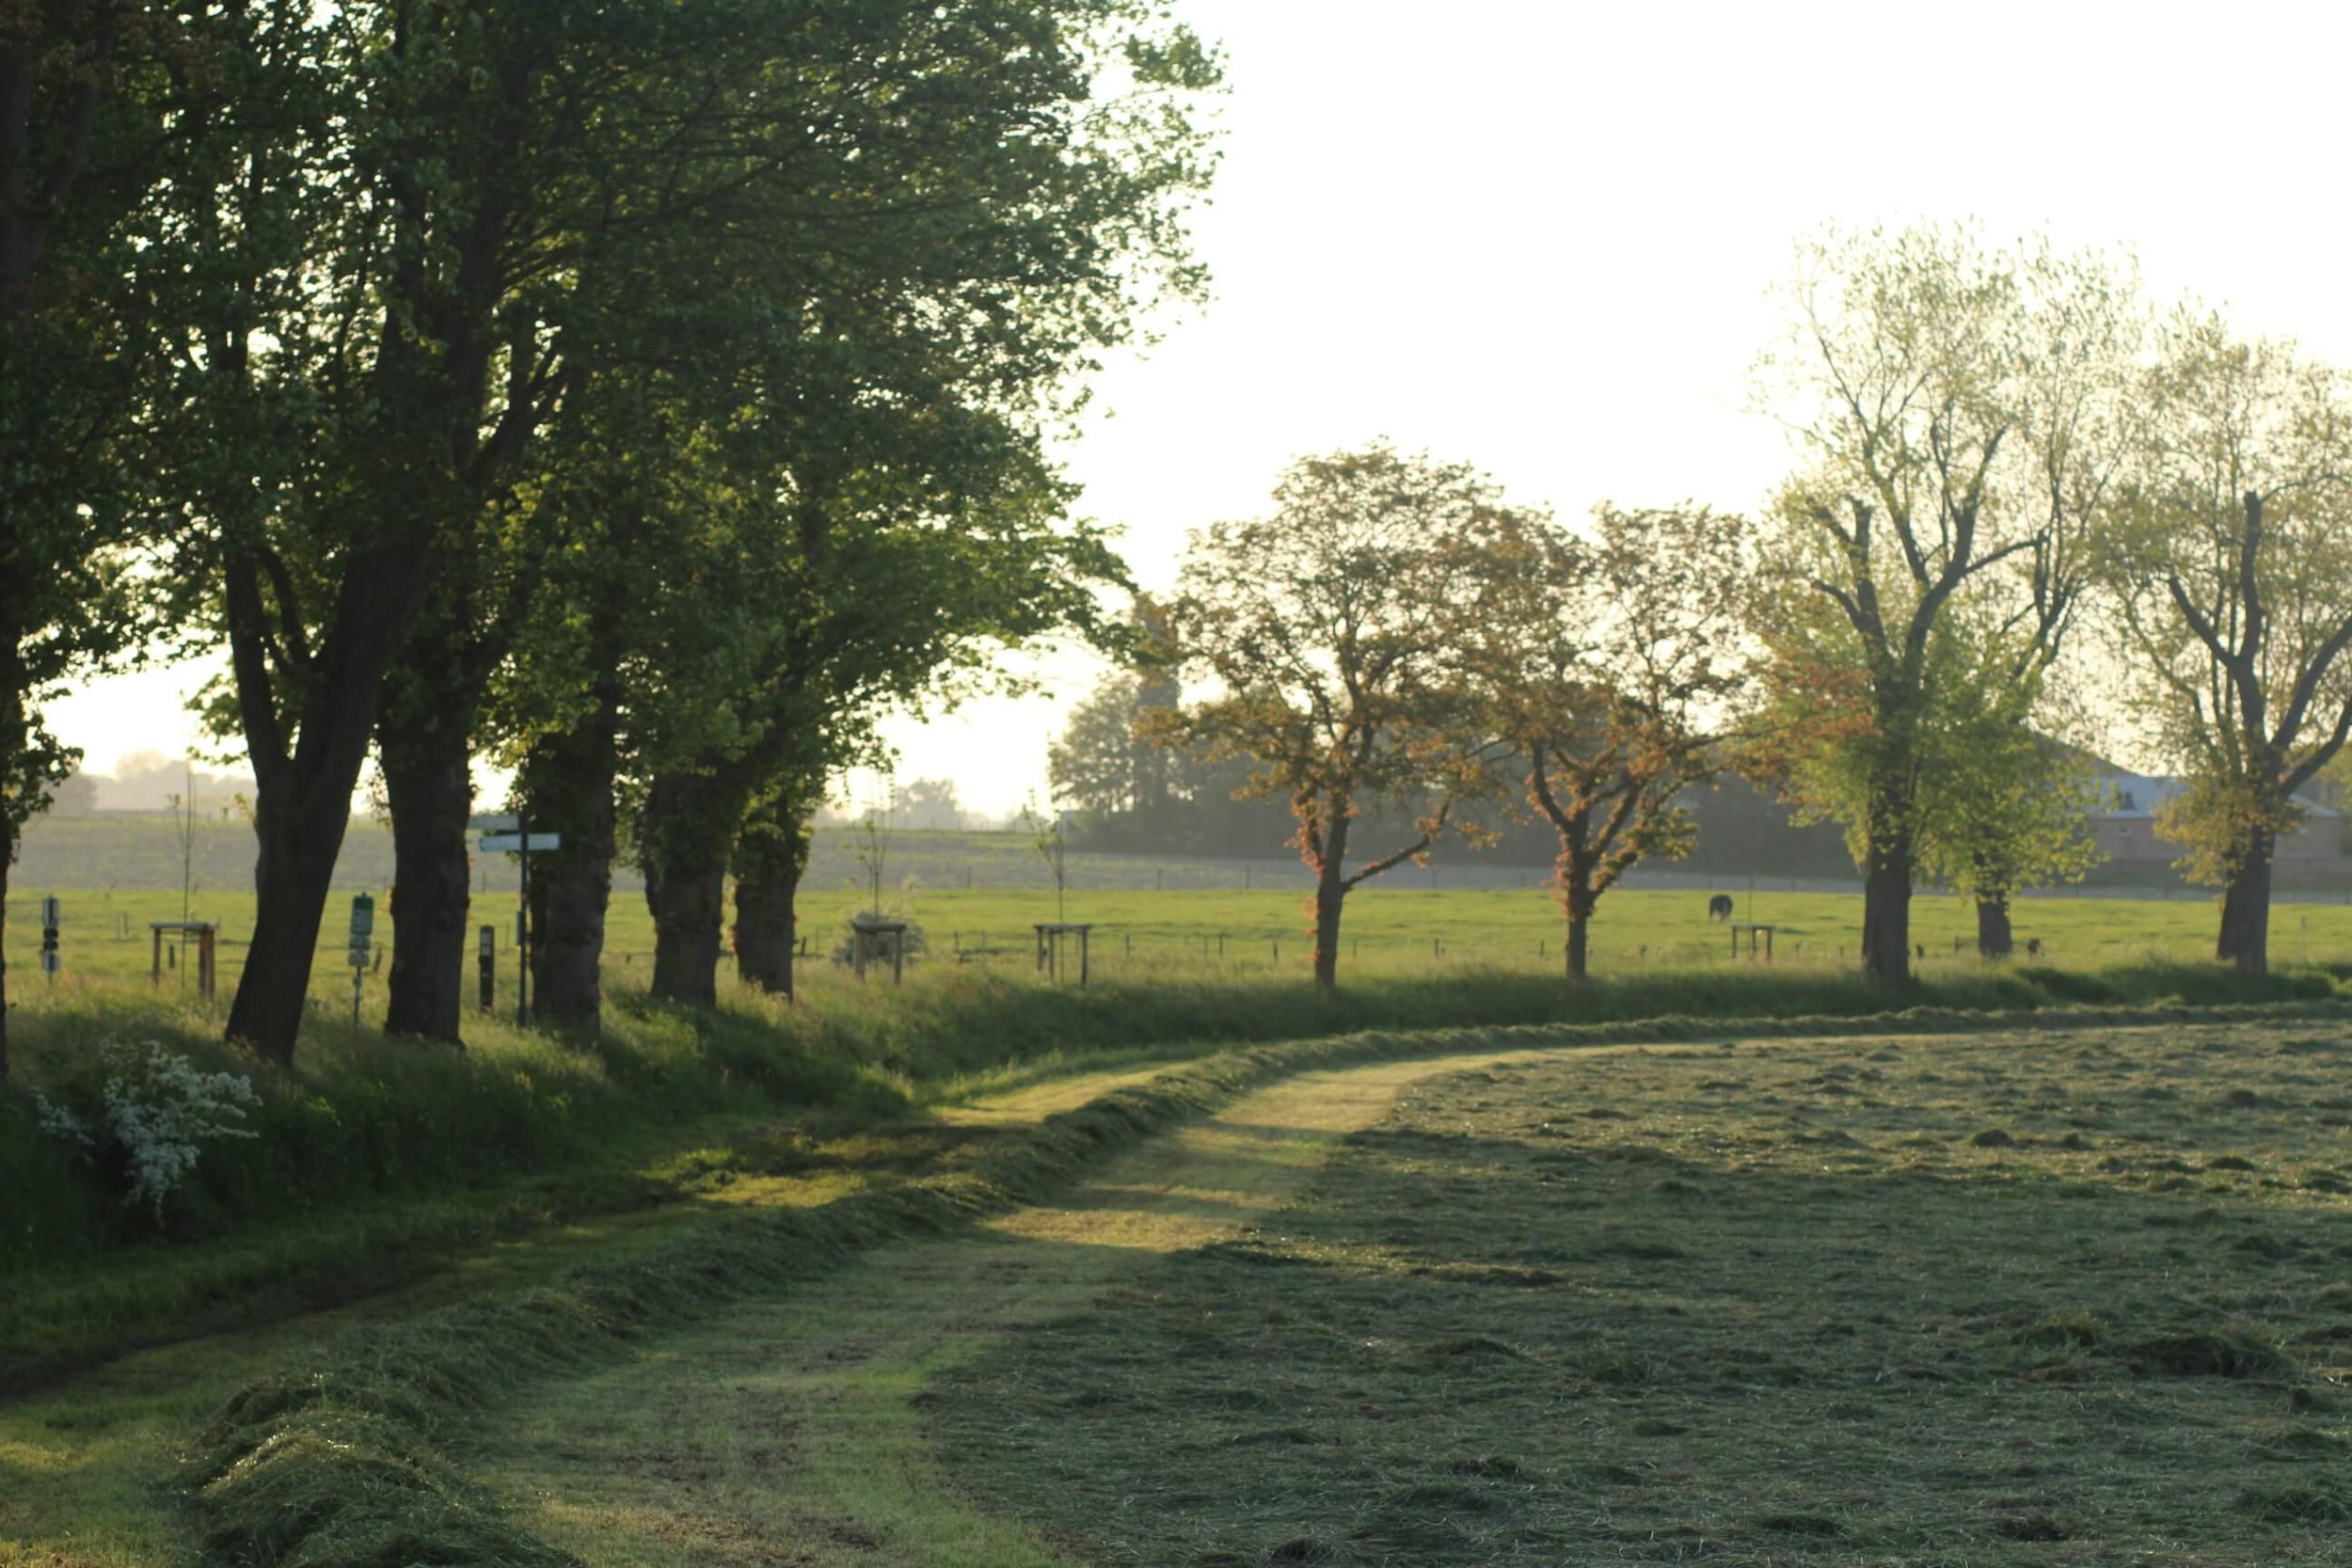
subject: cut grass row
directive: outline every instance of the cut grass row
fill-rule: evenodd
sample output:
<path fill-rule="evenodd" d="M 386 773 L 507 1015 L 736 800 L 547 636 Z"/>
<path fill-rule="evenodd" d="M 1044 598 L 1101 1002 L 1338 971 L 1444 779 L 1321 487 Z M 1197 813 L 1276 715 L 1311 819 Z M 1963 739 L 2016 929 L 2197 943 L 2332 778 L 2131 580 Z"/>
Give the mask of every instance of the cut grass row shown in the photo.
<path fill-rule="evenodd" d="M 1028 1131 L 977 1143 L 936 1176 L 852 1193 L 817 1208 L 753 1208 L 519 1294 L 478 1298 L 399 1326 L 373 1328 L 319 1353 L 300 1354 L 233 1399 L 201 1444 L 196 1516 L 209 1552 L 221 1560 L 373 1564 L 421 1560 L 555 1560 L 553 1554 L 492 1504 L 453 1454 L 483 1412 L 526 1388 L 617 1356 L 736 1301 L 815 1278 L 882 1240 L 940 1231 L 1050 1194 L 1107 1152 L 1213 1110 L 1260 1084 L 1312 1068 L 1429 1053 L 1724 1036 L 1723 1021 L 1672 1020 L 1555 1029 L 1460 1031 L 1436 1037 L 1384 1033 L 1228 1053 L 1112 1094 Z M 2031 1021 L 1926 1012 L 1893 1018 L 1796 1021 L 1735 1028 L 1741 1037 L 1862 1037 L 1925 1030 L 1979 1030 Z M 2083 1013 L 2067 1022 L 2091 1028 L 2145 1015 Z"/>
<path fill-rule="evenodd" d="M 1069 1562 L 943 1464 L 926 1430 L 939 1377 L 1012 1337 L 1092 1307 L 1105 1293 L 1148 1287 L 1160 1259 L 1232 1237 L 1295 1199 L 1343 1134 L 1380 1121 L 1402 1086 L 1470 1065 L 1529 1059 L 1509 1053 L 1386 1062 L 1300 1075 L 1252 1092 L 1216 1114 L 1104 1162 L 1047 1202 L 987 1220 L 966 1234 L 879 1247 L 817 1289 L 746 1300 L 618 1364 L 537 1389 L 484 1421 L 469 1440 L 468 1465 L 535 1531 L 595 1568 L 742 1568 L 785 1561 L 814 1568 L 918 1561 L 934 1568 L 1045 1568 Z"/>

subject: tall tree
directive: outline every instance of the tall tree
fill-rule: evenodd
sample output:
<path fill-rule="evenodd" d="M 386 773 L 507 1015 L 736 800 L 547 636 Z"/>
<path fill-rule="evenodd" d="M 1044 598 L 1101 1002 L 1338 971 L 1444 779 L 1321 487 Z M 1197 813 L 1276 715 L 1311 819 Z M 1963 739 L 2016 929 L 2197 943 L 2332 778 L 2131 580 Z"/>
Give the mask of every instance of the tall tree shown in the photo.
<path fill-rule="evenodd" d="M 877 712 L 930 695 L 981 666 L 997 647 L 1070 628 L 1091 636 L 1098 621 L 1096 588 L 1119 582 L 1120 569 L 1095 530 L 1059 522 L 1071 492 L 1041 458 L 1034 434 L 950 399 L 910 426 L 902 407 L 880 404 L 854 420 L 831 404 L 818 429 L 777 431 L 789 454 L 773 483 L 742 487 L 761 499 L 748 509 L 743 553 L 728 572 L 759 616 L 755 634 L 730 651 L 749 678 L 715 682 L 675 660 L 664 661 L 663 722 L 692 726 L 700 740 L 662 747 L 670 763 L 644 782 L 635 837 L 656 929 L 655 994 L 702 1005 L 713 1000 L 726 866 L 751 803 L 782 785 L 816 778 L 857 757 Z M 786 789 L 804 814 L 818 805 L 813 789 Z M 739 910 L 739 930 L 759 919 L 758 898 Z M 766 837 L 790 843 L 789 826 L 773 821 Z"/>
<path fill-rule="evenodd" d="M 1335 986 L 1343 899 L 1369 879 L 1429 851 L 1462 801 L 1490 786 L 1492 751 L 1456 656 L 1462 607 L 1472 601 L 1480 549 L 1511 515 L 1496 484 L 1465 465 L 1439 464 L 1380 445 L 1294 462 L 1276 487 L 1271 517 L 1215 524 L 1193 534 L 1168 611 L 1174 648 L 1184 666 L 1213 678 L 1220 692 L 1183 707 L 1147 715 L 1147 736 L 1253 763 L 1249 792 L 1287 799 L 1296 826 L 1292 844 L 1313 874 L 1313 974 L 1320 987 Z M 1352 830 L 1361 810 L 1381 800 L 1431 801 L 1406 841 L 1350 861 Z"/>
<path fill-rule="evenodd" d="M 154 541 L 155 498 L 145 486 L 162 326 L 189 310 L 183 236 L 160 216 L 156 197 L 215 150 L 215 123 L 228 112 L 263 117 L 266 106 L 237 103 L 231 59 L 246 28 L 239 7 L 171 7 L 136 0 L 25 0 L 0 7 L 0 923 L 21 830 L 79 755 L 46 730 L 40 706 L 68 679 L 90 673 L 139 644 L 153 626 L 145 594 L 158 579 L 135 561 Z M 7 1071 L 5 964 L 0 964 L 0 1076 Z"/>
<path fill-rule="evenodd" d="M 1915 229 L 1899 234 L 1831 235 L 1806 250 L 1795 286 L 1788 347 L 1764 361 L 1769 401 L 1787 420 L 1809 463 L 1773 510 L 1765 579 L 1809 585 L 1818 600 L 1794 594 L 1765 601 L 1759 618 L 1770 654 L 1763 679 L 1788 743 L 1781 753 L 1809 770 L 1792 781 L 1800 797 L 1846 822 L 1865 880 L 1863 961 L 1879 977 L 1906 977 L 1911 957 L 1909 906 L 1936 779 L 1929 765 L 1938 673 L 1968 666 L 1933 657 L 1946 624 L 1966 614 L 1996 628 L 2009 681 L 2030 686 L 2057 657 L 2088 582 L 2134 418 L 2126 376 L 2138 328 L 2129 280 L 2095 258 L 2058 258 L 2041 245 L 1989 252 L 1969 233 Z"/>
<path fill-rule="evenodd" d="M 330 874 L 374 726 L 383 677 L 408 641 L 452 538 L 502 501 L 519 461 L 557 404 L 571 371 L 564 351 L 565 305 L 600 235 L 643 214 L 642 201 L 614 210 L 632 175 L 645 192 L 649 119 L 677 132 L 666 180 L 687 192 L 716 174 L 656 83 L 675 44 L 703 13 L 669 19 L 551 0 L 384 0 L 319 16 L 320 60 L 285 66 L 320 97 L 301 134 L 253 144 L 206 189 L 187 192 L 221 281 L 213 321 L 188 349 L 202 413 L 223 456 L 194 488 L 212 529 L 237 721 L 256 773 L 257 927 L 229 1016 L 228 1032 L 281 1061 L 294 1052 Z M 265 448 L 293 461 L 262 476 L 234 462 Z"/>
<path fill-rule="evenodd" d="M 2119 642 L 2136 677 L 2127 689 L 2157 745 L 2184 769 L 2189 787 L 2161 812 L 2160 826 L 2187 848 L 2187 869 L 2224 889 L 2216 955 L 2247 974 L 2265 972 L 2273 858 L 2278 838 L 2301 821 L 2296 797 L 2344 748 L 2352 724 L 2352 390 L 2342 372 L 2309 361 L 2285 343 L 2237 340 L 2218 318 L 2184 311 L 2169 324 L 2143 396 L 2152 413 L 2136 467 L 2127 534 L 2108 574 Z"/>
<path fill-rule="evenodd" d="M 706 354 L 755 356 L 768 374 L 757 395 L 793 405 L 826 394 L 852 400 L 891 396 L 883 378 L 841 374 L 839 361 L 897 356 L 919 340 L 930 371 L 967 402 L 1031 420 L 1053 408 L 1065 379 L 1130 331 L 1155 295 L 1197 289 L 1178 214 L 1207 175 L 1189 101 L 1216 80 L 1215 62 L 1151 0 L 967 0 L 914 13 L 860 0 L 773 8 L 753 49 L 719 48 L 691 82 L 692 135 L 727 164 L 715 186 L 677 191 L 675 138 L 647 134 L 658 159 L 650 197 L 623 197 L 624 208 L 669 215 L 662 231 L 623 233 L 636 249 L 598 308 L 623 361 L 683 357 L 666 309 L 649 333 L 636 302 L 663 298 L 677 274 L 726 280 L 689 308 L 732 329 L 691 338 Z M 513 619 L 485 612 L 480 573 L 443 567 L 412 651 L 390 675 L 381 741 L 403 874 L 395 947 L 414 942 L 414 963 L 395 959 L 389 1023 L 432 1034 L 453 1033 L 462 954 L 464 787 L 487 680 L 511 645 Z M 675 779 L 647 797 L 664 822 L 647 842 L 673 843 L 677 814 L 723 822 L 742 801 L 734 789 L 713 796 Z M 654 867 L 657 886 L 700 909 L 715 896 L 707 866 L 688 874 Z M 797 382 L 789 365 L 796 350 L 827 363 L 823 377 Z M 576 377 L 602 374 L 595 355 L 573 343 L 565 349 Z M 720 426 L 756 415 L 722 407 L 704 411 Z M 695 915 L 696 952 L 716 941 L 707 918 Z M 732 152 L 711 126 L 746 126 Z M 658 956 L 659 985 L 676 976 Z M 732 384 L 713 364 L 705 378 Z"/>
<path fill-rule="evenodd" d="M 1724 770 L 1731 752 L 1719 728 L 1741 685 L 1743 630 L 1753 589 L 1748 524 L 1700 507 L 1629 512 L 1603 504 L 1585 536 L 1572 535 L 1543 518 L 1514 522 L 1486 548 L 1473 635 L 1477 668 L 1496 735 L 1525 762 L 1528 802 L 1559 835 L 1553 889 L 1566 922 L 1565 964 L 1571 979 L 1586 976 L 1589 925 L 1601 895 L 1643 859 L 1687 854 L 1694 839 L 1694 820 L 1676 803 L 1682 791 Z"/>

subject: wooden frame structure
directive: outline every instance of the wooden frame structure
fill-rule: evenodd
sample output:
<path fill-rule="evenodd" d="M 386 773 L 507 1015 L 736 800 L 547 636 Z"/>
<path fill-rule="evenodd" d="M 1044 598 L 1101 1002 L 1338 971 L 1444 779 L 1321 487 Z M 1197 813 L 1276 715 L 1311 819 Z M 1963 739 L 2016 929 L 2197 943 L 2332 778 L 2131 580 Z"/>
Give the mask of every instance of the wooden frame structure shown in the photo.
<path fill-rule="evenodd" d="M 889 947 L 894 984 L 902 984 L 905 922 L 867 920 L 851 920 L 852 972 L 863 982 L 869 959 L 879 960 L 879 940 L 886 935 L 890 939 Z"/>
<path fill-rule="evenodd" d="M 1051 922 L 1036 924 L 1033 928 L 1036 934 L 1036 959 L 1038 973 L 1058 979 L 1065 974 L 1065 938 L 1075 936 L 1078 959 L 1078 984 L 1083 989 L 1087 986 L 1089 973 L 1089 950 L 1091 924 L 1082 923 Z"/>
<path fill-rule="evenodd" d="M 164 939 L 167 932 L 183 936 L 195 935 L 198 943 L 198 986 L 199 996 L 209 1000 L 215 995 L 216 970 L 217 923 L 188 921 L 151 921 L 151 985 L 154 989 L 160 990 L 164 962 Z"/>

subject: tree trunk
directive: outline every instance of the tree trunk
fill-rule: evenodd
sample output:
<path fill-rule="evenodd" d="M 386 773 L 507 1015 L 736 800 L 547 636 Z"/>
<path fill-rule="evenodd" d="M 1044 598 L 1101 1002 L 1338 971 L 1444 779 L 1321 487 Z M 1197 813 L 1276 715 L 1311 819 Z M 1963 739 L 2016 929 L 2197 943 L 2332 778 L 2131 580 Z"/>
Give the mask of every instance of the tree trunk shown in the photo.
<path fill-rule="evenodd" d="M 8 915 L 8 879 L 17 848 L 19 827 L 12 818 L 0 814 L 0 1080 L 5 1080 L 9 1072 L 8 1032 L 7 967 L 5 959 Z"/>
<path fill-rule="evenodd" d="M 547 1021 L 595 1029 L 600 1025 L 601 963 L 617 835 L 613 784 L 617 767 L 617 707 L 600 696 L 595 709 L 573 729 L 543 739 L 526 759 L 519 785 L 532 831 L 557 832 L 561 847 L 534 859 L 529 893 L 534 945 L 532 956 L 532 1014 Z"/>
<path fill-rule="evenodd" d="M 1908 839 L 1899 835 L 1885 844 L 1872 844 L 1866 871 L 1862 943 L 1862 955 L 1866 973 L 1879 979 L 1902 980 L 1909 978 L 1912 955 L 1908 910 L 1912 895 L 1912 865 Z"/>
<path fill-rule="evenodd" d="M 254 817 L 258 845 L 256 867 L 256 919 L 247 957 L 230 1006 L 226 1030 L 228 1038 L 244 1041 L 265 1058 L 281 1065 L 291 1063 L 304 1015 L 312 968 L 336 862 L 349 819 L 349 803 L 364 745 L 355 748 L 351 767 L 311 768 L 302 787 L 259 788 Z"/>
<path fill-rule="evenodd" d="M 1317 879 L 1314 898 L 1314 945 L 1313 973 L 1316 985 L 1327 990 L 1335 989 L 1339 941 L 1346 887 L 1344 879 L 1344 854 L 1349 824 L 1343 802 L 1335 814 L 1325 841 L 1325 853 L 1319 864 L 1313 865 Z"/>
<path fill-rule="evenodd" d="M 2267 941 L 2274 849 L 2272 834 L 2258 830 L 2253 844 L 2228 881 L 2224 894 L 2217 956 L 2242 974 L 2260 975 L 2267 972 Z"/>
<path fill-rule="evenodd" d="M 252 943 L 229 1012 L 226 1034 L 281 1065 L 292 1061 L 304 1011 L 314 953 L 336 860 L 349 822 L 351 800 L 374 730 L 382 678 L 398 654 L 421 607 L 427 580 L 433 534 L 416 508 L 389 508 L 373 546 L 346 559 L 324 640 L 308 655 L 300 705 L 288 725 L 270 660 L 274 639 L 257 560 L 241 550 L 225 551 L 226 602 L 237 700 L 256 782 L 256 913 Z"/>
<path fill-rule="evenodd" d="M 1567 977 L 1574 981 L 1583 981 L 1588 975 L 1588 953 L 1589 913 L 1571 910 L 1566 921 L 1565 961 Z"/>
<path fill-rule="evenodd" d="M 471 805 L 469 737 L 459 726 L 431 722 L 380 726 L 379 757 L 391 817 L 395 868 L 390 905 L 392 952 L 385 1030 L 461 1045 L 469 897 L 467 824 Z"/>
<path fill-rule="evenodd" d="M 706 774 L 669 773 L 657 776 L 649 791 L 638 835 L 647 903 L 655 923 L 656 949 L 651 991 L 657 998 L 707 1006 L 716 1003 L 716 970 L 721 949 L 727 853 L 739 819 L 719 782 Z"/>
<path fill-rule="evenodd" d="M 794 994 L 794 955 L 797 939 L 795 899 L 809 856 L 811 841 L 802 798 L 787 791 L 768 809 L 768 819 L 738 840 L 735 944 L 740 977 L 765 990 L 790 999 Z"/>
<path fill-rule="evenodd" d="M 1976 902 L 1978 924 L 1978 946 L 1980 958 L 1988 959 L 2005 959 L 2012 955 L 2013 940 L 2009 902 L 2007 895 L 1979 895 Z"/>

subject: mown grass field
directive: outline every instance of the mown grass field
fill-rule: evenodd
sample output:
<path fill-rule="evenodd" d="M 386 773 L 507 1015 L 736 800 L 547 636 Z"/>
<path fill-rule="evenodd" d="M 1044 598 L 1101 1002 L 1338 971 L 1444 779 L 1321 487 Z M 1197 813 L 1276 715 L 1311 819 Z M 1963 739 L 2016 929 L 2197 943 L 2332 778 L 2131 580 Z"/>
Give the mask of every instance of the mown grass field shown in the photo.
<path fill-rule="evenodd" d="M 0 1404 L 0 1562 L 66 1568 L 206 1561 L 854 1564 L 1645 1562 L 2233 1563 L 2335 1561 L 2352 1506 L 2351 1027 L 2331 1003 L 2299 1012 L 1989 1027 L 1964 1015 L 1785 1025 L 1697 1021 L 1368 1036 L 1220 1055 L 1157 1079 L 1132 1065 L 1029 1085 L 991 1104 L 818 1134 L 780 1123 L 647 1168 L 668 1196 L 477 1245 L 462 1267 L 330 1314 L 159 1348 Z"/>
<path fill-rule="evenodd" d="M 952 1371 L 924 1403 L 959 1484 L 1087 1563 L 2231 1564 L 2340 1563 L 2352 1513 L 2352 1040 L 2340 1023 L 1632 1050 L 1492 1067 L 1422 1086 L 1384 1124 L 1349 1137 L 1301 1202 L 1236 1237 L 1175 1258 L 1071 1319 L 1029 1325 Z"/>

